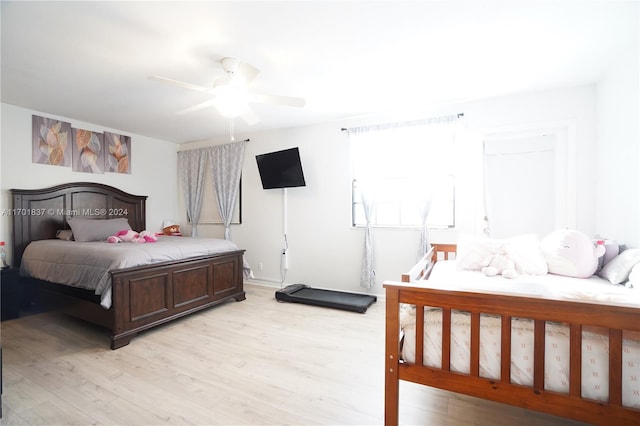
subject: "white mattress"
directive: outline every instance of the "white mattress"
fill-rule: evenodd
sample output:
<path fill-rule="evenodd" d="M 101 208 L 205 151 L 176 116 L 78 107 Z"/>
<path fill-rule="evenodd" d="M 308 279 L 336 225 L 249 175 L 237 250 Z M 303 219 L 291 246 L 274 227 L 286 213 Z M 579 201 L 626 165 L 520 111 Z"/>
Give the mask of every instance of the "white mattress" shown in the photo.
<path fill-rule="evenodd" d="M 586 300 L 598 303 L 609 303 L 640 307 L 639 290 L 611 284 L 597 277 L 586 279 L 568 278 L 550 274 L 542 276 L 521 276 L 514 280 L 497 277 L 486 277 L 479 272 L 458 270 L 454 261 L 436 263 L 429 282 L 430 287 L 534 296 L 544 299 L 571 300 Z M 582 397 L 607 402 L 609 389 L 608 360 L 608 337 L 604 330 L 593 328 L 583 329 L 582 342 Z M 569 378 L 569 328 L 565 325 L 547 322 L 545 344 L 545 389 L 568 394 Z M 512 323 L 511 352 L 511 382 L 527 386 L 533 386 L 533 321 L 528 319 L 514 319 Z M 627 331 L 623 335 L 623 405 L 640 409 L 640 333 Z M 480 377 L 500 379 L 500 317 L 482 314 L 480 326 Z M 453 311 L 451 323 L 451 356 L 450 363 L 452 371 L 468 374 L 470 363 L 470 315 Z M 431 367 L 440 368 L 442 364 L 441 356 L 442 350 L 442 310 L 425 308 L 423 364 Z M 415 363 L 415 310 L 413 306 L 401 306 L 401 326 L 404 333 L 402 356 L 405 362 Z"/>
<path fill-rule="evenodd" d="M 448 290 L 478 291 L 488 293 L 526 296 L 546 299 L 572 301 L 582 301 L 640 308 L 640 289 L 630 288 L 620 285 L 612 284 L 606 280 L 596 276 L 584 279 L 567 277 L 552 274 L 540 275 L 520 275 L 513 279 L 508 279 L 501 276 L 488 277 L 477 271 L 459 269 L 454 259 L 449 261 L 439 261 L 435 264 L 429 280 L 429 287 L 440 288 Z"/>

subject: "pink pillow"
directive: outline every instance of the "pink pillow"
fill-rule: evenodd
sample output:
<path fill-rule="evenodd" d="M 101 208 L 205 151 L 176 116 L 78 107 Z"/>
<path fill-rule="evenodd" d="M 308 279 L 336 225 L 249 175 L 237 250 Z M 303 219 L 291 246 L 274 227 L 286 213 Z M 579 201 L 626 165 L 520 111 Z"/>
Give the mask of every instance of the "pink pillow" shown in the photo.
<path fill-rule="evenodd" d="M 605 250 L 603 246 L 596 246 L 591 238 L 579 231 L 570 229 L 561 229 L 553 232 L 541 240 L 541 249 L 547 262 L 549 272 L 554 274 L 580 278 L 588 278 L 594 274 L 598 266 L 598 258 L 603 255 Z"/>

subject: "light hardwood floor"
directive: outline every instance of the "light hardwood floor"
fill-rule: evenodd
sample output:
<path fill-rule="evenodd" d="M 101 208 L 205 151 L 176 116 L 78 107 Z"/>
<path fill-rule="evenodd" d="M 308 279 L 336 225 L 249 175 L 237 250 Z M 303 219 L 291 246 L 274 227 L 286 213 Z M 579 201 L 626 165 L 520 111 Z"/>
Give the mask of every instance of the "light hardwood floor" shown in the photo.
<path fill-rule="evenodd" d="M 378 425 L 383 423 L 384 303 L 379 301 L 364 314 L 279 302 L 274 299 L 274 289 L 246 284 L 247 300 L 239 303 L 231 302 L 139 335 L 127 346 L 114 351 L 109 349 L 107 332 L 58 313 L 44 313 L 1 322 L 4 384 L 2 424 L 7 425 L 278 425 L 338 425 L 349 424 Z M 574 422 L 500 404 L 401 382 L 400 423 L 422 425 L 579 425 Z"/>

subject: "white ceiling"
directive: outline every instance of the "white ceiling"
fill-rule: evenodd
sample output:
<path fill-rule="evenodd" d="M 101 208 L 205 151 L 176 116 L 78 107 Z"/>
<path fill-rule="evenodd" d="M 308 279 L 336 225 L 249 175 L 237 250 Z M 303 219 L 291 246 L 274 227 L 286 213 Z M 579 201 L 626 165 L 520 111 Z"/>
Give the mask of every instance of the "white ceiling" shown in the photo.
<path fill-rule="evenodd" d="M 148 75 L 157 74 L 206 86 L 223 73 L 218 61 L 227 55 L 249 63 L 261 70 L 251 87 L 259 92 L 307 98 L 304 109 L 265 105 L 253 105 L 262 122 L 251 127 L 236 119 L 235 133 L 310 124 L 399 110 L 425 110 L 436 104 L 596 82 L 611 62 L 638 45 L 639 1 L 422 1 L 154 2 L 15 2 L 1 1 L 1 102 L 124 131 L 179 143 L 229 136 L 229 121 L 210 108 L 184 115 L 174 113 L 209 99 L 209 95 L 149 80 Z"/>

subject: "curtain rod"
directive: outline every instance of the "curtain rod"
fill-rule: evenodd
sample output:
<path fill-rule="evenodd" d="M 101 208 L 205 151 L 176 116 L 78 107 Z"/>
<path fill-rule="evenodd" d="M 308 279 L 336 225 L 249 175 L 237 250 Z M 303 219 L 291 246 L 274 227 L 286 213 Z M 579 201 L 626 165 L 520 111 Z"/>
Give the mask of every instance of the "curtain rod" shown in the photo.
<path fill-rule="evenodd" d="M 464 113 L 458 113 L 457 116 L 457 118 L 461 118 L 464 117 Z M 339 130 L 343 131 L 347 131 L 350 129 L 348 128 L 342 128 Z M 432 119 L 436 119 L 439 117 L 435 117 Z M 417 121 L 422 121 L 420 120 L 414 120 Z M 427 120 L 429 120 L 428 118 Z"/>
<path fill-rule="evenodd" d="M 203 149 L 208 148 L 212 146 L 221 145 L 225 145 L 223 144 L 216 144 L 214 145 L 198 148 L 189 149 L 185 150 L 180 150 L 177 152 L 182 152 L 191 151 L 199 149 Z M 237 142 L 250 142 L 250 139 L 248 138 L 247 139 L 240 141 Z M 229 143 L 234 143 L 232 142 L 231 142 Z"/>

